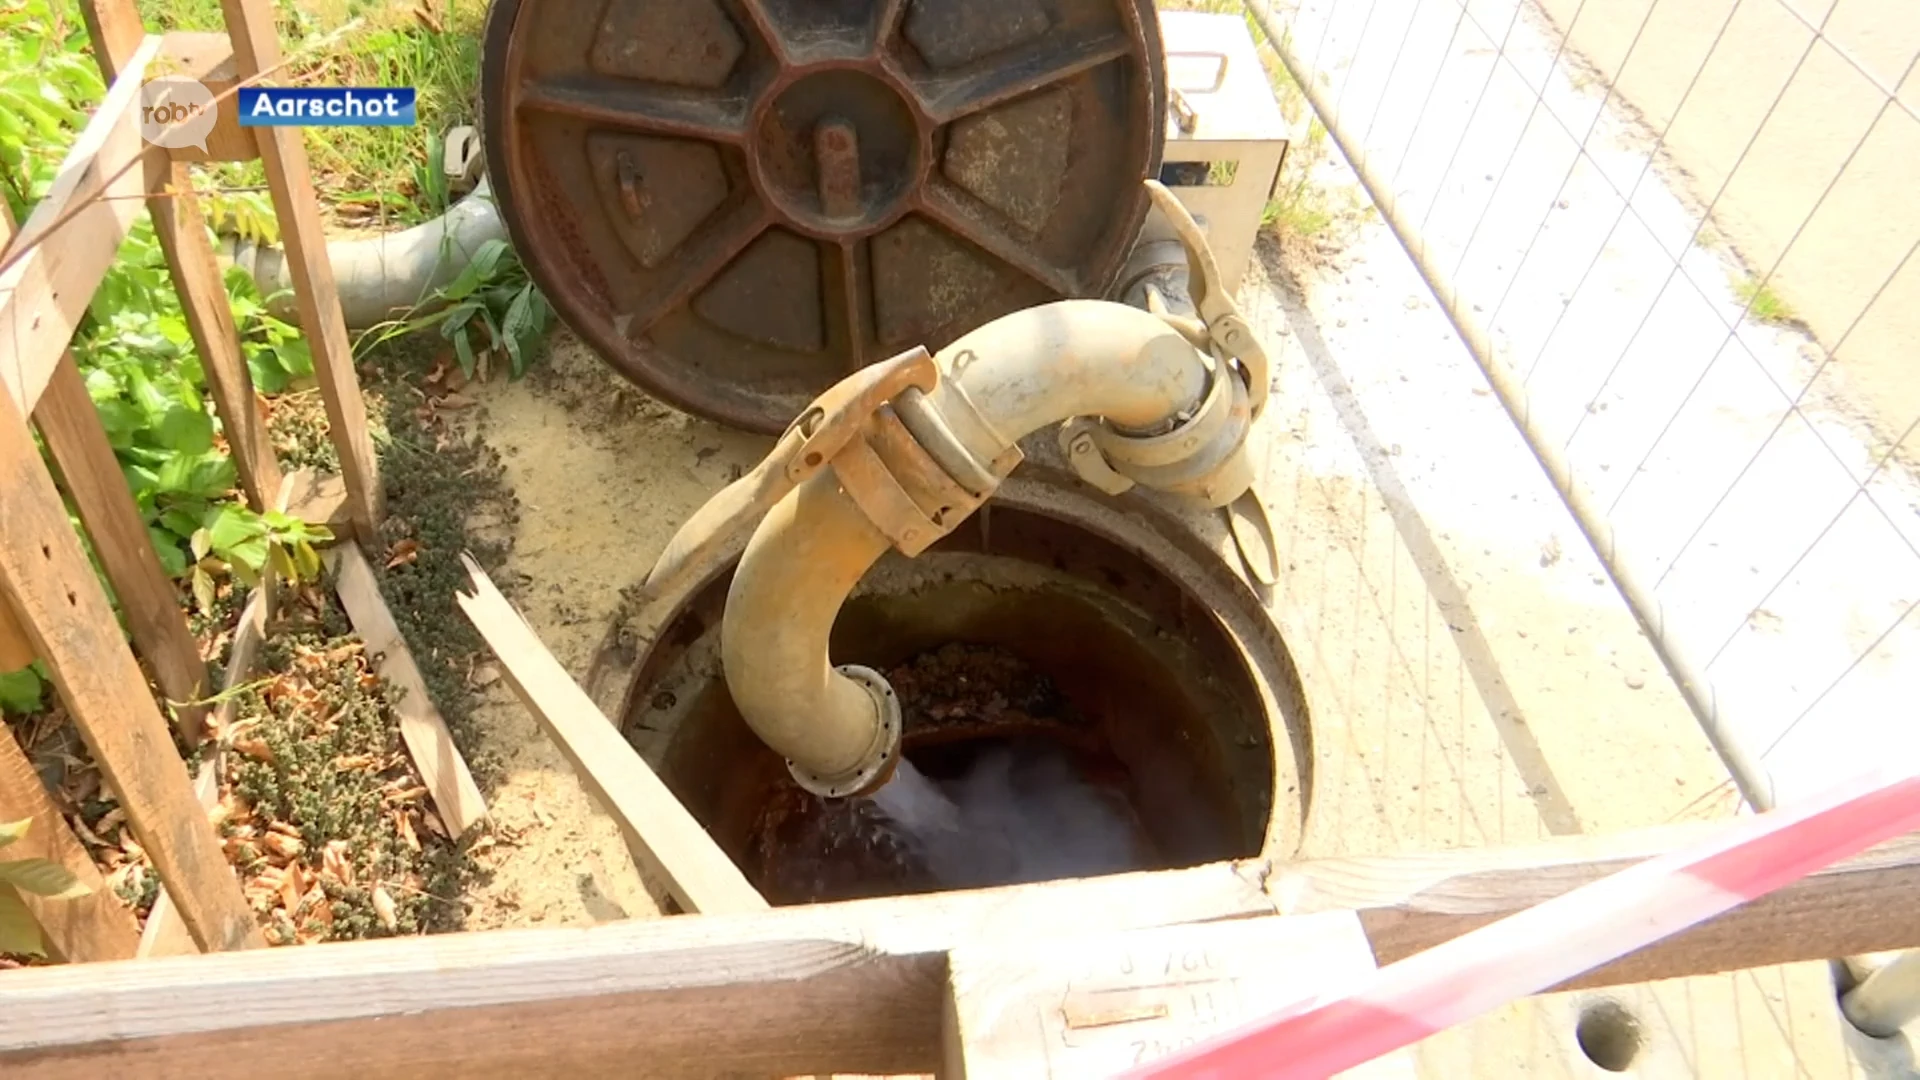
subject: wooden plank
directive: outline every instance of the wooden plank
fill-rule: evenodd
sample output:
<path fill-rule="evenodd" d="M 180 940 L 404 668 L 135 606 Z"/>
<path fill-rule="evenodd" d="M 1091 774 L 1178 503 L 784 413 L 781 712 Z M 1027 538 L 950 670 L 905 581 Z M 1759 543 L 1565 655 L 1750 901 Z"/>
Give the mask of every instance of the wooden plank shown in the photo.
<path fill-rule="evenodd" d="M 206 377 L 209 394 L 220 420 L 243 490 L 256 511 L 269 506 L 282 478 L 266 420 L 247 365 L 220 270 L 198 199 L 193 192 L 190 168 L 176 161 L 169 166 L 166 192 L 149 199 L 155 229 Z"/>
<path fill-rule="evenodd" d="M 212 950 L 264 944 L 212 827 L 193 796 L 187 772 L 92 567 L 68 521 L 67 511 L 11 396 L 0 388 L 0 492 L 5 492 L 6 528 L 0 535 L 0 595 L 12 606 L 49 672 L 105 780 L 126 813 L 129 828 L 176 899 L 197 942 Z"/>
<path fill-rule="evenodd" d="M 765 910 L 768 906 L 747 879 L 544 646 L 528 625 L 470 556 L 464 560 L 473 581 L 474 594 L 458 594 L 458 602 L 499 659 L 505 679 L 573 767 L 579 779 L 620 826 L 636 863 L 650 876 L 666 885 L 676 900 L 688 911 L 708 913 Z"/>
<path fill-rule="evenodd" d="M 175 1075 L 216 1078 L 252 1076 L 266 1059 L 285 1077 L 454 1075 L 484 1077 L 629 1075 L 641 1061 L 647 1077 L 933 1072 L 938 1066 L 947 949 L 966 941 L 1019 942 L 1272 911 L 1254 876 L 1226 863 L 1193 869 L 899 899 L 782 908 L 751 915 L 691 916 L 563 929 L 534 929 L 360 942 L 112 965 L 90 980 L 58 979 L 59 969 L 12 973 L 0 983 L 0 1073 L 15 1078 Z"/>
<path fill-rule="evenodd" d="M 251 160 L 259 155 L 258 145 L 251 131 L 239 126 L 237 100 L 232 94 L 239 83 L 231 41 L 225 32 L 171 31 L 164 35 L 161 57 L 151 76 L 173 76 L 190 78 L 204 85 L 214 96 L 216 102 L 215 121 L 206 138 L 204 151 L 195 144 L 169 149 L 174 164 Z M 99 0 L 99 6 L 132 8 L 120 0 Z"/>
<path fill-rule="evenodd" d="M 31 213 L 4 258 L 0 272 L 0 380 L 19 415 L 29 416 L 141 206 L 150 179 L 165 162 L 165 151 L 144 144 L 138 130 L 138 107 L 142 73 L 157 53 L 161 39 L 150 36 L 137 49 L 65 159 L 49 191 Z"/>
<path fill-rule="evenodd" d="M 340 476 L 330 473 L 320 473 L 311 468 L 304 468 L 287 475 L 292 489 L 285 512 L 310 525 L 322 525 L 339 534 L 351 532 L 351 521 L 346 512 L 346 487 Z"/>
<path fill-rule="evenodd" d="M 13 612 L 4 603 L 0 603 L 0 673 L 14 672 L 31 664 L 35 658 L 32 645 Z"/>
<path fill-rule="evenodd" d="M 234 631 L 228 662 L 221 685 L 223 693 L 243 684 L 251 672 L 266 638 L 266 626 L 272 615 L 276 589 L 273 570 L 270 565 L 263 571 L 261 583 L 250 595 Z M 135 955 L 140 957 L 196 954 L 200 952 L 163 885 L 151 909 Z M 222 749 L 216 742 L 194 777 L 195 797 L 204 810 L 211 811 L 218 801 Z M 224 698 L 215 711 L 211 729 L 218 736 L 231 728 L 238 705 L 237 696 Z"/>
<path fill-rule="evenodd" d="M 135 647 L 146 660 L 161 691 L 174 706 L 175 726 L 189 746 L 197 744 L 204 735 L 205 707 L 195 704 L 208 694 L 207 669 L 173 586 L 161 563 L 71 352 L 61 354 L 34 417 L 119 603 Z"/>
<path fill-rule="evenodd" d="M 66 900 L 49 900 L 24 891 L 19 894 L 40 925 L 50 956 L 78 963 L 133 957 L 140 932 L 132 913 L 107 891 L 104 878 L 45 790 L 39 775 L 10 733 L 0 729 L 0 821 L 33 820 L 28 834 L 5 849 L 4 858 L 45 858 L 65 866 L 93 891 L 88 895 Z"/>
<path fill-rule="evenodd" d="M 370 545 L 376 541 L 375 529 L 382 515 L 383 494 L 346 326 L 342 314 L 301 133 L 299 128 L 269 126 L 252 129 L 259 147 L 281 232 L 302 328 L 312 352 L 314 370 L 328 415 L 330 437 L 338 452 L 348 495 L 349 515 L 360 540 Z M 233 43 L 237 74 L 245 80 L 281 62 L 272 8 L 269 0 L 222 0 L 222 8 Z"/>
<path fill-rule="evenodd" d="M 85 0 L 80 4 L 96 60 L 107 82 L 111 84 L 138 49 L 146 36 L 141 17 L 135 4 L 129 0 Z"/>
<path fill-rule="evenodd" d="M 487 807 L 441 716 L 432 701 L 417 666 L 381 593 L 371 567 L 355 543 L 346 543 L 327 553 L 327 559 L 339 567 L 335 590 L 368 651 L 379 657 L 375 670 L 403 693 L 395 707 L 400 719 L 402 737 L 441 818 L 457 838 L 486 816 Z"/>
<path fill-rule="evenodd" d="M 1202 1040 L 1321 993 L 1342 980 L 1363 976 L 1376 966 L 1365 935 L 1353 912 L 1326 913 L 1154 928 L 1042 944 L 965 946 L 950 954 L 950 997 L 944 1012 L 942 1080 L 1015 1076 L 1070 1080 L 1106 1078 L 1167 1057 Z M 1413 1080 L 1411 1054 L 1401 1051 L 1339 1074 L 1350 1080 Z"/>
<path fill-rule="evenodd" d="M 1403 956 L 1416 939 L 1436 942 L 1568 885 L 1586 844 L 1558 844 L 1520 853 L 1465 852 L 1271 867 L 1259 861 L 990 890 L 782 908 L 759 913 L 620 922 L 579 929 L 499 931 L 150 961 L 82 969 L 14 972 L 0 982 L 0 1071 L 11 1077 L 92 1077 L 108 1066 L 130 1075 L 248 1076 L 266 1059 L 288 1076 L 416 1076 L 425 1071 L 475 1077 L 617 1073 L 645 1060 L 649 1076 L 932 1071 L 940 1066 L 940 1025 L 950 950 L 985 943 L 1015 949 L 1084 934 L 1264 915 L 1330 902 L 1333 883 L 1355 883 L 1369 897 L 1359 915 L 1382 962 Z M 1642 954 L 1648 963 L 1613 979 L 1687 974 L 1919 945 L 1920 838 L 1909 837 L 1822 872 Z M 1679 833 L 1660 831 L 1611 842 L 1617 850 L 1665 849 Z M 1719 944 L 1703 951 L 1696 936 L 1709 930 Z"/>
<path fill-rule="evenodd" d="M 1604 836 L 1576 836 L 1524 847 L 1312 862 L 1277 869 L 1269 884 L 1283 913 L 1357 908 L 1381 963 L 1393 962 L 1714 831 L 1712 822 Z M 1556 988 L 1569 989 L 1623 984 L 1920 946 L 1920 905 L 1896 897 L 1920 895 L 1920 834 L 1891 842 Z"/>
<path fill-rule="evenodd" d="M 164 177 L 164 189 L 147 200 L 153 223 L 232 454 L 243 490 L 255 509 L 264 509 L 279 486 L 279 469 L 254 392 L 223 282 L 184 158 L 240 160 L 231 154 L 236 143 L 250 159 L 256 152 L 251 135 L 238 127 L 236 105 L 217 96 L 234 85 L 230 43 L 224 33 L 172 33 L 163 36 L 161 49 L 147 75 L 173 75 L 197 79 L 216 95 L 216 123 L 207 143 L 213 154 L 202 155 L 197 148 L 175 149 Z M 132 0 L 90 0 L 82 5 L 97 63 L 111 83 L 145 38 L 141 18 Z"/>

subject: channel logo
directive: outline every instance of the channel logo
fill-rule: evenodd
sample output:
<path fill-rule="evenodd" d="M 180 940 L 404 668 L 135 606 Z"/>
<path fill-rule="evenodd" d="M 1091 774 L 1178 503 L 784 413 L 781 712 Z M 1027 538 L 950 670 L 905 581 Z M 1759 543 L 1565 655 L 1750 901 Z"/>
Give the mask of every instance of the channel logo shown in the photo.
<path fill-rule="evenodd" d="M 197 80 L 174 77 L 159 77 L 142 85 L 139 125 L 142 138 L 148 143 L 171 149 L 197 147 L 205 153 L 208 138 L 218 118 L 218 105 L 212 92 Z"/>
<path fill-rule="evenodd" d="M 416 89 L 411 87 L 338 87 L 330 88 L 257 86 L 240 88 L 236 102 L 239 124 L 244 127 L 289 126 L 307 127 L 374 126 L 413 126 L 416 121 Z"/>

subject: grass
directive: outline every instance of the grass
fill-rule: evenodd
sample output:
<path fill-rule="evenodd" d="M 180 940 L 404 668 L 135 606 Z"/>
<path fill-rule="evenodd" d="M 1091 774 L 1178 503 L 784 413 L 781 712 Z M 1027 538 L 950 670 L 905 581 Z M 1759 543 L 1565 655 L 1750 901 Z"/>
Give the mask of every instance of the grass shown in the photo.
<path fill-rule="evenodd" d="M 338 222 L 367 225 L 414 224 L 443 212 L 445 185 L 437 181 L 439 139 L 449 127 L 476 122 L 478 111 L 479 40 L 486 8 L 485 0 L 422 0 L 415 4 L 389 4 L 368 0 L 275 0 L 283 51 L 295 61 L 275 82 L 306 85 L 357 86 L 413 86 L 418 92 L 415 127 L 307 128 L 306 143 L 321 198 Z M 151 30 L 220 30 L 224 25 L 218 0 L 139 0 L 142 14 Z M 265 173 L 257 162 L 223 164 L 212 170 L 214 187 L 231 191 L 263 186 Z M 302 49 L 351 25 L 344 35 L 309 54 Z"/>
<path fill-rule="evenodd" d="M 1745 275 L 1734 278 L 1733 287 L 1736 297 L 1746 306 L 1748 316 L 1763 324 L 1784 328 L 1799 328 L 1802 324 L 1800 317 L 1794 310 L 1772 287 L 1770 282 L 1763 282 Z"/>

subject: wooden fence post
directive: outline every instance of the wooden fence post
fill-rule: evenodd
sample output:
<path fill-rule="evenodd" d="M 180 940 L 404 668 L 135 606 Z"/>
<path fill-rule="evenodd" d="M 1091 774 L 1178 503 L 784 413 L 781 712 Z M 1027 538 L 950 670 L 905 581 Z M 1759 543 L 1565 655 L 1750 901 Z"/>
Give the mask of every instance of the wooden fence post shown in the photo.
<path fill-rule="evenodd" d="M 140 935 L 132 913 L 106 890 L 104 879 L 49 797 L 31 763 L 9 732 L 0 731 L 0 821 L 32 820 L 27 835 L 7 849 L 6 858 L 41 857 L 63 865 L 94 891 L 86 896 L 54 901 L 21 891 L 21 899 L 38 922 L 50 955 L 74 962 L 133 958 Z"/>
<path fill-rule="evenodd" d="M 325 239 L 301 131 L 297 128 L 265 126 L 254 129 L 279 223 L 302 326 L 313 356 L 313 364 L 328 416 L 330 437 L 338 452 L 348 495 L 348 512 L 362 543 L 372 544 L 383 512 L 383 492 L 367 424 L 367 417 Z M 222 8 L 233 49 L 237 76 L 244 80 L 277 66 L 281 59 L 272 6 L 267 0 L 222 0 Z"/>
<path fill-rule="evenodd" d="M 254 510 L 266 511 L 280 486 L 280 471 L 247 367 L 222 278 L 192 184 L 189 164 L 175 159 L 169 163 L 164 188 L 149 195 L 147 205 L 209 387 L 243 489 Z M 90 0 L 82 5 L 96 59 L 106 81 L 110 84 L 145 38 L 143 26 L 133 0 Z"/>

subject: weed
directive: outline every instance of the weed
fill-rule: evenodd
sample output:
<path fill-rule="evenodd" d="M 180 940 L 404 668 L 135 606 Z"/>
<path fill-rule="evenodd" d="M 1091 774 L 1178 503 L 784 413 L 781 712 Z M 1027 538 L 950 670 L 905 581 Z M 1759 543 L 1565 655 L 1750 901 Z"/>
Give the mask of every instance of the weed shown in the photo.
<path fill-rule="evenodd" d="M 1742 275 L 1734 278 L 1733 287 L 1736 296 L 1746 307 L 1748 317 L 1763 324 L 1784 328 L 1798 328 L 1801 324 L 1800 317 L 1783 297 L 1774 291 L 1770 282 L 1764 283 L 1750 276 Z"/>
<path fill-rule="evenodd" d="M 447 0 L 397 5 L 365 0 L 276 0 L 275 7 L 284 52 L 295 59 L 279 82 L 316 85 L 409 86 L 417 89 L 415 128 L 350 128 L 308 129 L 306 143 L 322 202 L 336 216 L 370 224 L 415 224 L 445 211 L 445 179 L 434 179 L 440 164 L 437 135 L 453 125 L 472 123 L 476 117 L 480 34 L 486 6 L 483 0 Z M 139 0 L 145 23 L 156 31 L 223 29 L 219 0 Z M 264 182 L 259 162 L 219 167 L 213 172 L 218 188 L 245 188 Z M 344 38 L 308 55 L 301 52 L 311 41 L 355 23 Z"/>
<path fill-rule="evenodd" d="M 248 889 L 252 898 L 266 897 L 269 939 L 278 943 L 458 929 L 464 912 L 457 898 L 474 866 L 459 846 L 428 827 L 417 775 L 401 742 L 393 705 L 400 693 L 370 673 L 364 653 L 336 604 L 315 593 L 299 606 L 299 620 L 279 625 L 263 646 L 261 670 L 242 695 L 236 729 L 247 733 L 234 744 L 245 752 L 229 755 L 233 793 L 239 800 L 237 815 L 256 823 L 252 829 L 228 827 L 229 845 L 243 878 L 257 881 L 275 861 L 265 839 L 273 823 L 296 830 L 301 847 L 296 859 L 318 876 L 326 898 L 277 902 L 273 890 Z M 393 902 L 393 927 L 388 931 L 374 891 L 377 884 Z"/>
<path fill-rule="evenodd" d="M 508 362 L 510 378 L 520 378 L 551 322 L 551 309 L 506 241 L 494 238 L 483 243 L 453 281 L 429 295 L 406 316 L 374 328 L 360 338 L 361 346 L 370 349 L 402 336 L 434 328 L 450 343 L 461 370 L 468 379 L 488 379 L 493 358 L 502 357 Z M 484 341 L 477 337 L 481 327 L 487 332 Z"/>
<path fill-rule="evenodd" d="M 392 343 L 382 364 L 386 427 L 390 434 L 380 463 L 391 509 L 380 533 L 390 550 L 406 550 L 405 559 L 376 561 L 382 590 L 415 657 L 431 698 L 444 716 L 482 787 L 489 785 L 497 768 L 480 746 L 471 720 L 475 696 L 466 679 L 475 661 L 485 650 L 484 640 L 459 611 L 454 595 L 470 586 L 459 554 L 470 550 L 487 570 L 496 572 L 506 555 L 507 543 L 476 527 L 482 521 L 493 521 L 508 529 L 518 520 L 518 502 L 506 484 L 497 454 L 477 438 L 452 430 L 444 418 L 418 404 L 419 398 L 401 380 L 418 380 L 430 363 L 427 339 L 415 337 Z"/>
<path fill-rule="evenodd" d="M 44 955 L 44 946 L 38 922 L 18 895 L 23 892 L 49 899 L 69 899 L 89 894 L 93 891 L 64 866 L 43 858 L 0 860 L 0 953 Z M 13 822 L 0 822 L 0 850 L 24 837 L 33 823 L 31 817 Z M 8 733 L 0 732 L 0 737 L 12 737 Z"/>

